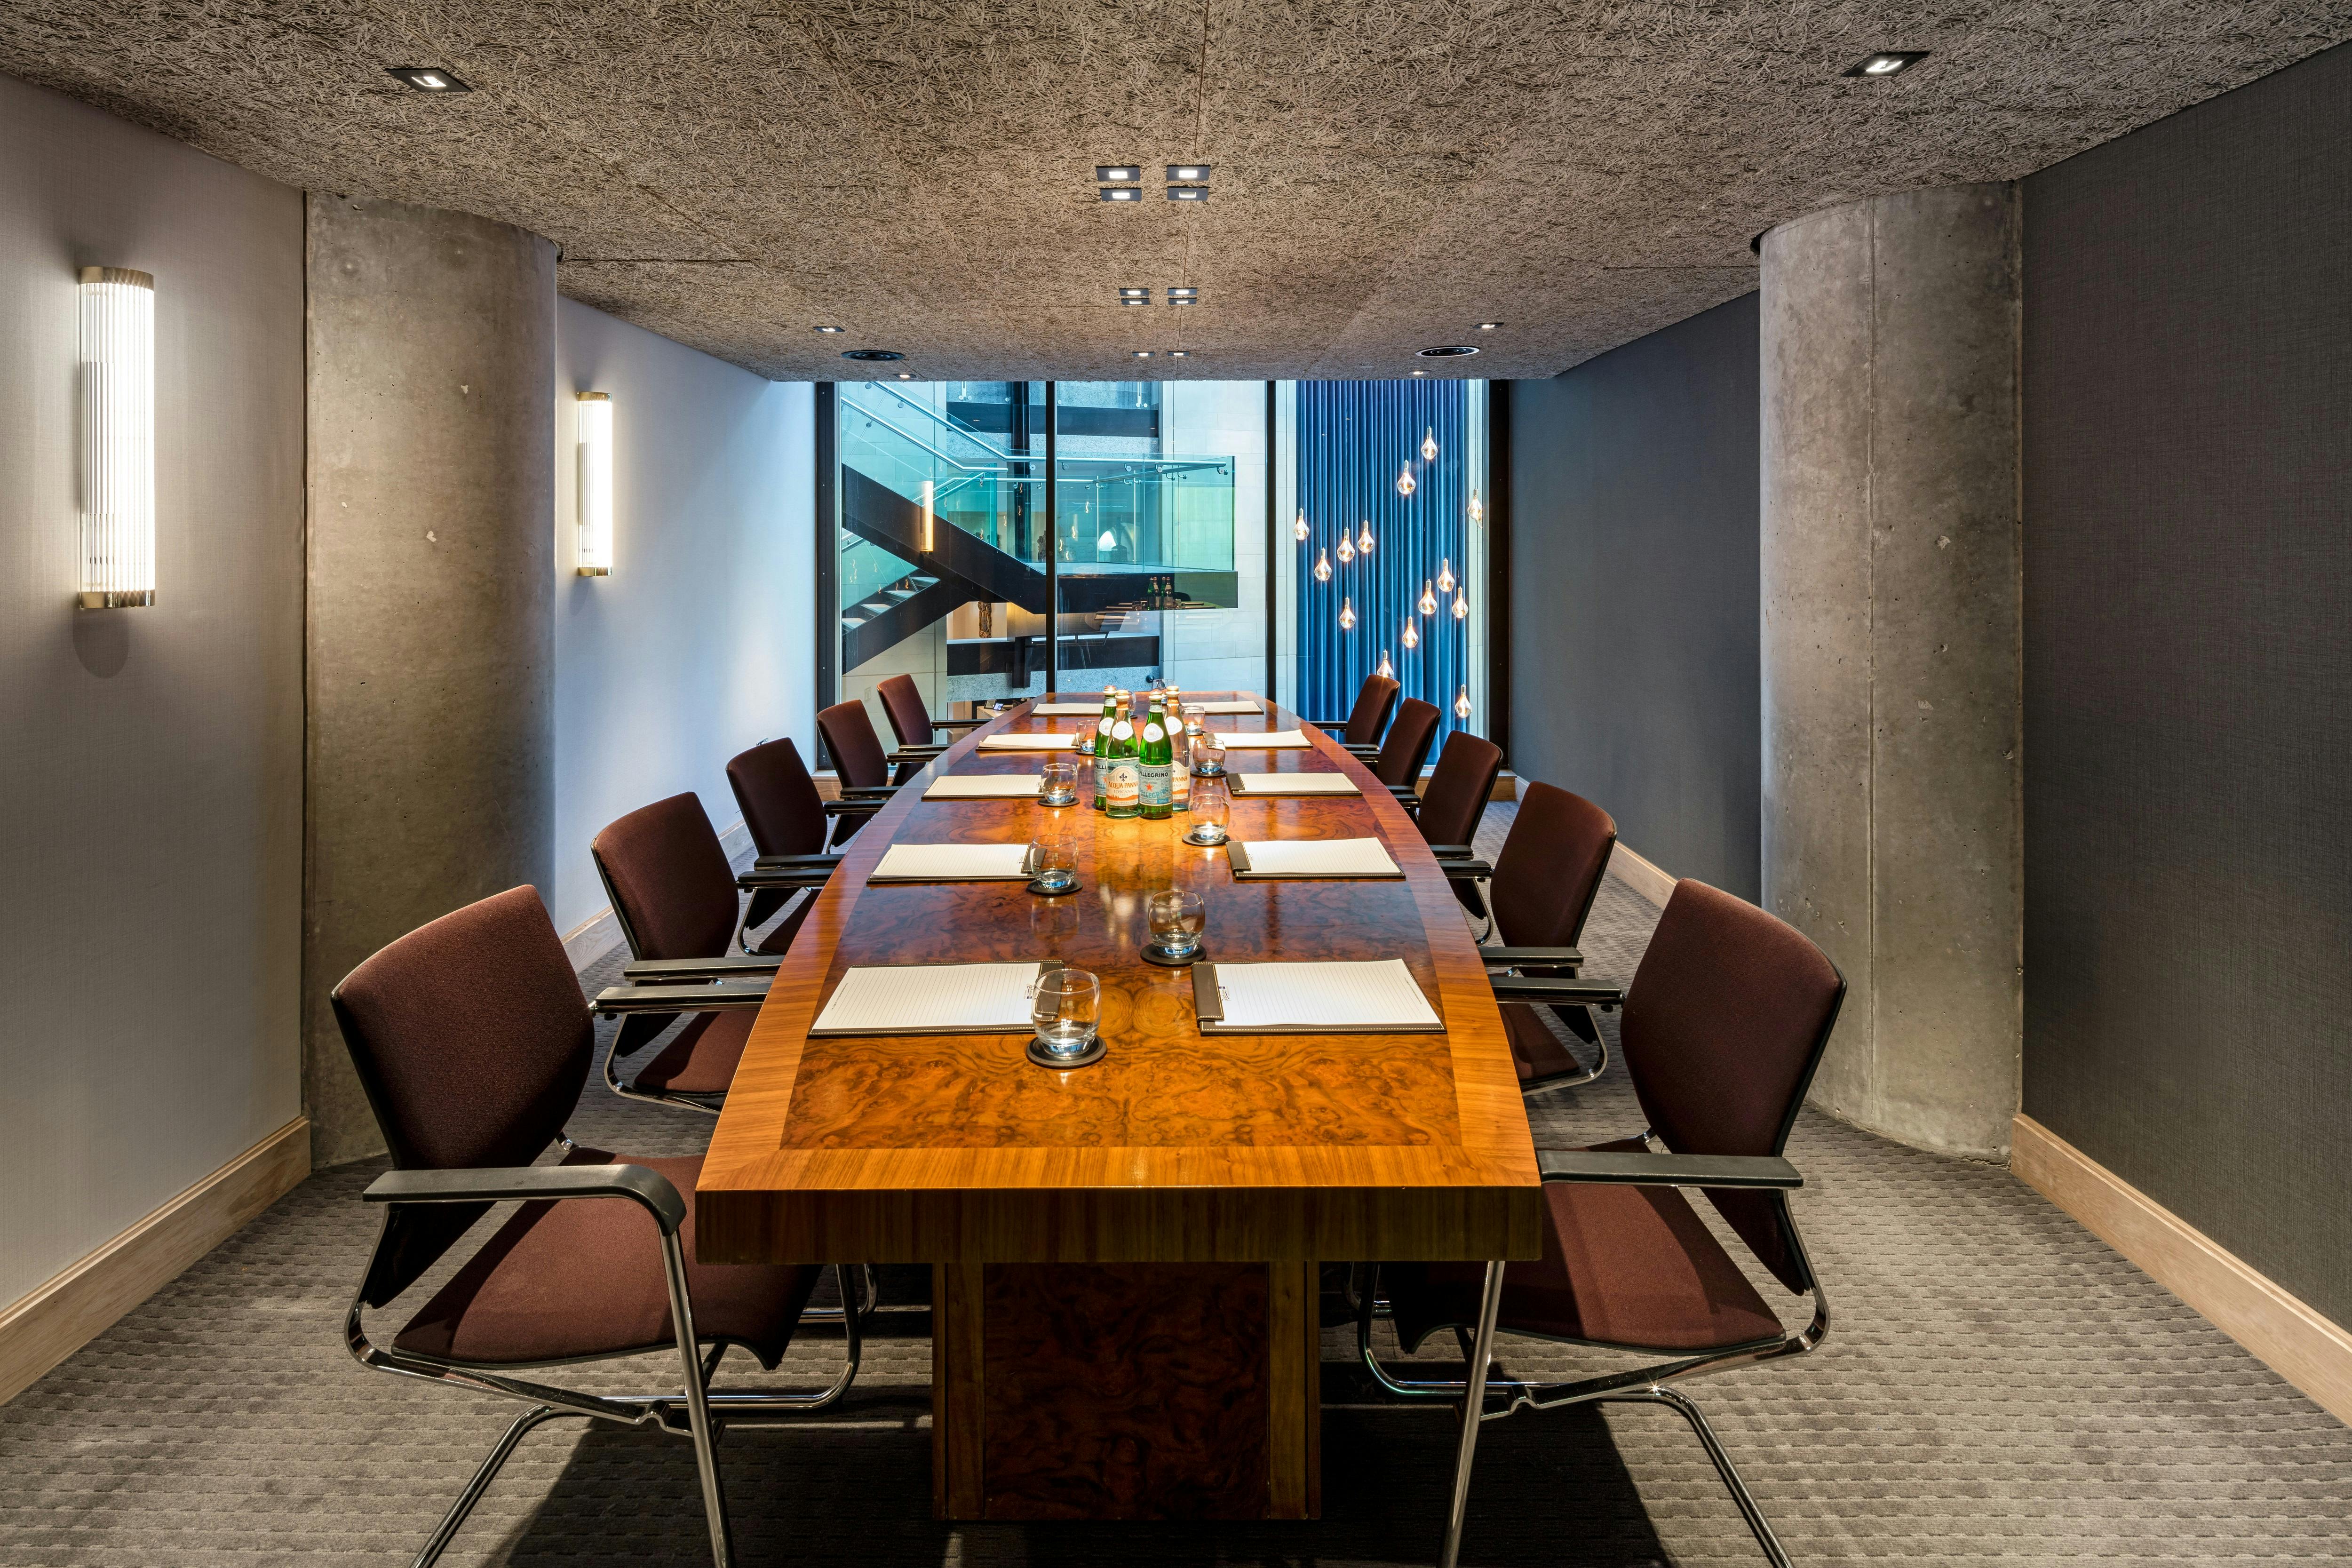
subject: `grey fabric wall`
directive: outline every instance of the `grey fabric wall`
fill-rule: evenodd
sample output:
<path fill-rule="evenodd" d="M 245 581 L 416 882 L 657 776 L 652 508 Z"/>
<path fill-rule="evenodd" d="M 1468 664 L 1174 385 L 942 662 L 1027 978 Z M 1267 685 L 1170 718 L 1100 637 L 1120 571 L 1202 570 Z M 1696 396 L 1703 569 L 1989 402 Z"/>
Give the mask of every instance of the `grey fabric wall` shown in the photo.
<path fill-rule="evenodd" d="M 1509 383 L 1512 557 L 1510 767 L 1592 798 L 1614 816 L 1625 844 L 1675 875 L 1695 877 L 1753 900 L 1759 893 L 1759 300 L 1752 293 L 1637 341 L 1549 381 Z"/>
<path fill-rule="evenodd" d="M 607 906 L 587 847 L 604 823 L 658 798 L 693 788 L 721 832 L 740 819 L 723 771 L 729 757 L 769 736 L 789 736 L 814 758 L 814 386 L 772 382 L 572 300 L 558 300 L 555 371 L 554 879 L 547 899 L 560 929 L 569 932 Z M 610 576 L 586 579 L 576 574 L 576 395 L 603 390 L 614 400 L 616 562 Z"/>
<path fill-rule="evenodd" d="M 2025 1110 L 2337 1321 L 2352 1321 L 2352 47 L 2339 48 L 2079 156 L 2025 181 Z"/>
<path fill-rule="evenodd" d="M 16 975 L 0 1040 L 0 1306 L 4 1308 L 300 1114 L 299 978 L 302 863 L 303 217 L 300 195 L 56 94 L 0 76 L 0 945 Z M 135 610 L 79 612 L 78 267 L 87 263 L 144 269 L 156 277 L 157 604 Z"/>

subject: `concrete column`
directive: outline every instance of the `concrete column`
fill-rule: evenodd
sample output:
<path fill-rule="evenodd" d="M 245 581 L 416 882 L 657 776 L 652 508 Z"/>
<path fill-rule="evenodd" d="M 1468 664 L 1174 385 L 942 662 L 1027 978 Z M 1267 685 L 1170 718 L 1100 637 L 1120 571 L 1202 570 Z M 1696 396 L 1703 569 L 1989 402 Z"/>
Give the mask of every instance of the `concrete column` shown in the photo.
<path fill-rule="evenodd" d="M 1850 993 L 1811 1097 L 1839 1116 L 1927 1150 L 2005 1159 L 2019 1097 L 2021 1019 L 2021 519 L 2019 491 L 2019 220 L 2014 186 L 1991 183 L 1910 193 L 1831 208 L 1769 231 L 1761 244 L 1761 495 L 1764 904 L 1821 944 L 1846 974 Z"/>
<path fill-rule="evenodd" d="M 383 1146 L 331 1016 L 328 994 L 352 967 L 385 942 L 468 901 L 521 883 L 551 884 L 554 247 L 510 226 L 446 211 L 314 193 L 309 199 L 307 889 L 304 956 L 306 1091 L 317 1165 L 375 1153 Z"/>

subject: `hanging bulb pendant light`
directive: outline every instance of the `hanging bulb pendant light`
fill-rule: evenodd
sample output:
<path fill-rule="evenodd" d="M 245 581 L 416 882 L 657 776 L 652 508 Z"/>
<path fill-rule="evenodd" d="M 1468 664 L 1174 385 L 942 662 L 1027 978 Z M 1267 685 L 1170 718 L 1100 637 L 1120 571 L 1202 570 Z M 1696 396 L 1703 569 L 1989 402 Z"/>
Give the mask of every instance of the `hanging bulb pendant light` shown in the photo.
<path fill-rule="evenodd" d="M 1337 553 L 1339 563 L 1343 565 L 1349 563 L 1354 560 L 1356 552 L 1349 537 L 1343 531 L 1339 537 L 1337 546 Z"/>
<path fill-rule="evenodd" d="M 1409 650 L 1417 647 L 1420 641 L 1420 637 L 1412 618 L 1408 616 L 1404 623 L 1401 637 L 1402 645 Z"/>
<path fill-rule="evenodd" d="M 1429 427 L 1425 434 L 1424 440 L 1421 447 L 1421 455 L 1425 461 L 1433 461 L 1439 454 L 1439 448 L 1433 436 L 1433 427 Z"/>
<path fill-rule="evenodd" d="M 1356 546 L 1359 554 L 1368 555 L 1373 552 L 1375 546 L 1375 539 L 1367 519 L 1361 525 Z"/>
<path fill-rule="evenodd" d="M 1457 620 L 1465 620 L 1469 608 L 1465 592 L 1457 590 L 1452 605 L 1452 616 Z"/>
<path fill-rule="evenodd" d="M 1483 521 L 1484 510 L 1477 493 L 1474 489 L 1468 503 L 1467 515 L 1473 522 Z"/>
<path fill-rule="evenodd" d="M 1440 572 L 1435 581 L 1437 591 L 1442 595 L 1453 593 L 1455 586 L 1455 580 L 1450 569 L 1450 559 L 1442 559 Z"/>
<path fill-rule="evenodd" d="M 1351 632 L 1356 625 L 1356 617 L 1349 599 L 1343 597 L 1343 605 L 1339 616 L 1339 625 L 1343 631 Z"/>
<path fill-rule="evenodd" d="M 1302 508 L 1297 514 L 1293 530 L 1294 537 L 1297 542 L 1304 542 L 1309 538 L 1310 529 Z"/>
<path fill-rule="evenodd" d="M 1396 481 L 1396 489 L 1401 497 L 1411 497 L 1417 489 L 1417 484 L 1411 472 L 1409 461 L 1401 466 L 1400 473 Z"/>
<path fill-rule="evenodd" d="M 1326 552 L 1319 552 L 1313 572 L 1317 582 L 1325 583 L 1330 582 L 1332 575 L 1332 568 Z"/>
<path fill-rule="evenodd" d="M 1465 685 L 1461 688 L 1453 707 L 1457 720 L 1466 722 L 1472 714 L 1473 709 Z"/>
<path fill-rule="evenodd" d="M 1381 652 L 1380 663 L 1376 672 L 1382 679 L 1394 679 L 1394 668 L 1388 652 L 1385 648 Z"/>
<path fill-rule="evenodd" d="M 1431 584 L 1425 581 L 1424 590 L 1418 602 L 1418 606 L 1421 616 L 1433 616 L 1439 607 Z"/>

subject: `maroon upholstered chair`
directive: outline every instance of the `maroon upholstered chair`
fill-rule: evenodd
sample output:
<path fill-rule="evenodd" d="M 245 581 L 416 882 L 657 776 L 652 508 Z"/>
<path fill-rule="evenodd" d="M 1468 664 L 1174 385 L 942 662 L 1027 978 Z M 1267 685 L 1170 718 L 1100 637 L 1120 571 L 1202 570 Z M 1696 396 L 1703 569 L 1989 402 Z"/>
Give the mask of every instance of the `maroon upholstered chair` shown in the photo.
<path fill-rule="evenodd" d="M 386 1205 L 385 1222 L 346 1321 L 346 1345 L 362 1366 L 518 1399 L 529 1406 L 500 1439 L 415 1561 L 426 1566 L 439 1556 L 520 1438 L 542 1421 L 571 1416 L 644 1426 L 692 1440 L 715 1561 L 730 1563 L 727 1514 L 712 1444 L 718 1424 L 768 1419 L 830 1405 L 851 1384 L 860 1352 L 856 1321 L 846 1321 L 847 1367 L 831 1388 L 814 1394 L 713 1392 L 709 1384 L 728 1349 L 740 1345 L 772 1371 L 784 1353 L 820 1274 L 815 1267 L 701 1265 L 694 1260 L 694 1220 L 685 1197 L 698 1177 L 700 1157 L 644 1159 L 570 1146 L 562 1130 L 583 1087 L 593 1047 L 590 1010 L 536 889 L 523 886 L 468 906 L 398 940 L 360 965 L 331 994 L 335 1015 L 394 1167 L 365 1190 L 365 1201 Z M 678 1393 L 615 1395 L 570 1392 L 510 1375 L 517 1369 L 662 1352 L 676 1353 L 683 1380 Z M 362 1313 L 387 1306 L 424 1278 L 496 1202 L 523 1202 L 383 1346 L 368 1338 Z M 533 1164 L 552 1142 L 566 1150 L 559 1163 Z"/>
<path fill-rule="evenodd" d="M 1583 962 L 1576 945 L 1605 875 L 1616 839 L 1615 824 L 1606 812 L 1581 796 L 1540 782 L 1524 782 L 1512 826 L 1492 868 L 1446 846 L 1435 849 L 1453 887 L 1474 889 L 1485 878 L 1493 923 L 1488 934 L 1501 943 L 1481 949 L 1489 968 L 1520 975 L 1576 976 Z M 1587 1005 L 1563 1001 L 1549 1009 L 1599 1054 L 1598 1064 L 1588 1069 L 1564 1047 L 1534 1005 L 1506 1002 L 1500 1009 L 1523 1091 L 1532 1093 L 1588 1083 L 1606 1070 L 1607 1047 Z"/>
<path fill-rule="evenodd" d="M 1372 1348 L 1373 1294 L 1360 1296 L 1358 1341 L 1364 1363 L 1390 1392 L 1410 1397 L 1463 1398 L 1466 1387 L 1481 1391 L 1465 1414 L 1489 1420 L 1515 1410 L 1605 1401 L 1650 1401 L 1671 1405 L 1692 1426 L 1772 1563 L 1786 1566 L 1786 1554 L 1696 1405 L 1669 1384 L 1712 1372 L 1810 1352 L 1827 1333 L 1829 1310 L 1786 1195 L 1803 1183 L 1782 1152 L 1842 1004 L 1845 984 L 1833 964 L 1804 936 L 1755 906 L 1695 880 L 1677 884 L 1622 1002 L 1627 1063 L 1649 1132 L 1579 1151 L 1538 1151 L 1546 1203 L 1542 1257 L 1527 1262 L 1390 1264 L 1380 1270 L 1400 1342 L 1411 1352 L 1441 1328 L 1465 1340 L 1465 1382 L 1403 1382 L 1381 1364 Z M 1666 1355 L 1661 1364 L 1554 1386 L 1487 1380 L 1496 1331 L 1540 1339 Z M 1789 1292 L 1814 1296 L 1810 1325 L 1790 1331 L 1683 1194 L 1699 1188 L 1740 1243 Z M 1479 1418 L 1465 1419 L 1442 1564 L 1455 1563 Z M 1496 979 L 1497 994 L 1611 990 L 1566 980 Z"/>
<path fill-rule="evenodd" d="M 1367 677 L 1346 721 L 1310 721 L 1327 731 L 1339 731 L 1338 739 L 1342 747 L 1365 758 L 1376 753 L 1398 700 L 1401 686 L 1395 679 L 1374 673 Z"/>
<path fill-rule="evenodd" d="M 1432 774 L 1425 795 L 1417 797 L 1414 814 L 1425 840 L 1437 847 L 1460 847 L 1467 854 L 1502 767 L 1502 750 L 1482 737 L 1459 731 L 1446 740 Z"/>
<path fill-rule="evenodd" d="M 877 690 L 898 744 L 899 756 L 906 759 L 909 753 L 935 753 L 945 747 L 933 742 L 932 734 L 940 731 L 952 732 L 976 727 L 988 721 L 982 719 L 957 720 L 932 720 L 919 689 L 910 676 L 900 674 L 882 681 Z"/>
<path fill-rule="evenodd" d="M 1440 720 L 1437 708 L 1417 699 L 1406 699 L 1402 701 L 1370 768 L 1376 778 L 1394 791 L 1417 793 L 1421 769 L 1431 749 Z"/>
<path fill-rule="evenodd" d="M 824 881 L 824 874 L 758 871 L 738 878 L 697 795 L 689 791 L 655 803 L 610 823 L 592 842 L 591 854 L 635 963 L 624 973 L 632 981 L 771 978 Z M 755 1014 L 751 1010 L 698 1011 L 684 1006 L 674 1013 L 632 1012 L 624 1016 L 604 1068 L 607 1085 L 619 1094 L 716 1112 L 731 1081 Z M 739 889 L 798 900 L 773 931 L 741 958 L 730 956 L 745 916 L 739 909 Z M 656 1039 L 680 1013 L 692 1016 L 658 1056 L 623 1082 L 615 1063 Z"/>
<path fill-rule="evenodd" d="M 761 742 L 730 759 L 727 768 L 729 781 L 762 865 L 803 864 L 830 868 L 839 858 L 825 855 L 828 836 L 844 841 L 881 805 L 880 800 L 824 800 L 793 741 L 787 738 Z M 771 893 L 756 894 L 745 923 L 753 929 L 771 920 L 780 904 L 762 903 Z"/>

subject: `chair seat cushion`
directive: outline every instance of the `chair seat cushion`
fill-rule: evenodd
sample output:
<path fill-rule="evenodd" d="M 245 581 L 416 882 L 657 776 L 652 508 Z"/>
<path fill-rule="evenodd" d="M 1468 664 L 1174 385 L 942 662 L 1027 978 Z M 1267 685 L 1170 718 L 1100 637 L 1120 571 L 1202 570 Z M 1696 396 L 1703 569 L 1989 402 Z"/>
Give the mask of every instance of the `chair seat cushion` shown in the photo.
<path fill-rule="evenodd" d="M 626 1198 L 527 1203 L 504 1224 L 394 1339 L 394 1349 L 451 1361 L 509 1365 L 675 1348 L 657 1225 L 646 1210 Z M 656 1171 L 690 1199 L 682 1237 L 696 1334 L 703 1341 L 724 1339 L 744 1344 L 769 1368 L 782 1356 L 820 1274 L 816 1267 L 696 1264 L 691 1199 L 702 1158 L 639 1158 L 581 1149 L 566 1157 L 564 1164 L 631 1163 Z"/>
<path fill-rule="evenodd" d="M 1504 1331 L 1629 1349 L 1682 1351 L 1711 1349 L 1778 1337 L 1783 1327 L 1681 1193 L 1675 1188 L 1552 1182 L 1543 1187 L 1547 1211 L 1542 1257 L 1507 1266 L 1498 1322 Z M 1381 1281 L 1394 1308 L 1398 1336 L 1411 1349 L 1439 1328 L 1476 1325 L 1484 1266 L 1474 1263 L 1384 1265 Z M 1630 1140 L 1597 1148 L 1638 1152 L 1644 1145 Z"/>
<path fill-rule="evenodd" d="M 630 1078 L 632 1088 L 673 1093 L 723 1095 L 730 1088 L 756 1016 L 751 1010 L 740 1010 L 693 1015 L 668 1045 Z"/>
<path fill-rule="evenodd" d="M 1559 1077 L 1580 1077 L 1590 1070 L 1571 1054 L 1556 1035 L 1548 1021 L 1532 1004 L 1504 1003 L 1499 1005 L 1518 1080 L 1523 1089 Z"/>

